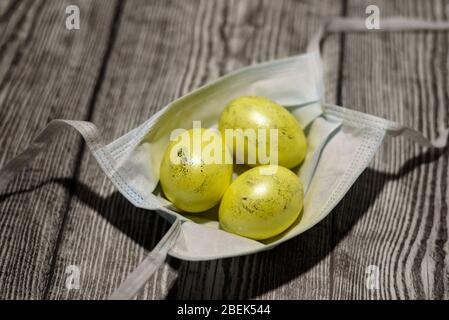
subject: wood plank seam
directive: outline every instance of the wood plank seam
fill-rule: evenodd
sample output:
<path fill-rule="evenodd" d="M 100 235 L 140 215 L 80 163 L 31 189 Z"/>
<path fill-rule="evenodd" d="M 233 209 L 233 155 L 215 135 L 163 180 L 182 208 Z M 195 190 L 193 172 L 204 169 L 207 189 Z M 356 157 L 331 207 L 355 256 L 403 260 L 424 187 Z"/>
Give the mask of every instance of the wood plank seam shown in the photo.
<path fill-rule="evenodd" d="M 337 64 L 338 71 L 336 89 L 337 89 L 336 96 L 336 104 L 341 106 L 343 102 L 342 91 L 343 93 L 343 89 L 342 82 L 343 84 L 344 62 L 344 52 L 346 36 L 344 32 L 339 35 L 339 49 L 338 66 Z M 333 251 L 331 250 L 329 260 L 329 294 L 328 298 L 332 300 L 334 293 L 334 268 L 335 264 Z M 336 231 L 335 222 L 335 214 L 331 214 L 330 221 L 331 219 L 331 233 L 330 237 L 331 243 L 331 247 L 335 247 L 337 244 L 337 240 L 335 235 Z M 348 0 L 342 0 L 341 5 L 342 8 L 341 13 L 341 17 L 346 17 L 348 13 Z"/>

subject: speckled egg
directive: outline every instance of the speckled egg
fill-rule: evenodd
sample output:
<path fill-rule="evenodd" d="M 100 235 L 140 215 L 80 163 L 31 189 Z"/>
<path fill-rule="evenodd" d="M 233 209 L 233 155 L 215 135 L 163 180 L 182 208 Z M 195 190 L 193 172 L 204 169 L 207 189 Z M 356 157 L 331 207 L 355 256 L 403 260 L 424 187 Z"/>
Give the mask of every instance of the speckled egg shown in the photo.
<path fill-rule="evenodd" d="M 257 134 L 256 139 L 246 136 L 242 137 L 245 139 L 244 152 L 244 157 L 239 155 L 237 148 L 236 140 L 227 139 L 227 143 L 232 142 L 230 146 L 239 162 L 240 161 L 250 165 L 268 164 L 266 160 L 260 161 L 259 152 L 259 145 L 265 145 L 266 154 L 270 156 L 269 148 L 270 140 L 269 129 L 278 129 L 278 148 L 277 146 L 278 155 L 277 164 L 288 168 L 292 168 L 298 165 L 304 160 L 307 150 L 307 142 L 303 131 L 295 117 L 284 107 L 269 99 L 264 97 L 254 96 L 244 96 L 232 100 L 225 108 L 221 114 L 219 121 L 219 128 L 224 136 L 226 129 L 252 129 L 257 131 L 259 129 L 266 129 L 265 135 Z M 248 150 L 256 150 L 257 155 L 252 157 L 248 157 Z M 270 162 L 272 165 L 277 163 Z"/>
<path fill-rule="evenodd" d="M 169 200 L 178 208 L 187 212 L 199 212 L 207 210 L 218 204 L 225 191 L 232 181 L 232 163 L 227 162 L 225 157 L 232 157 L 229 150 L 226 147 L 219 133 L 208 129 L 196 128 L 184 132 L 177 136 L 175 140 L 171 141 L 165 151 L 160 168 L 160 183 L 165 196 Z M 215 157 L 214 149 L 221 153 L 215 162 L 205 158 L 205 155 Z M 198 142 L 201 148 L 194 147 L 193 140 L 201 139 Z"/>
<path fill-rule="evenodd" d="M 303 206 L 303 199 L 304 193 L 302 184 L 297 176 L 290 170 L 279 166 L 271 175 L 262 170 L 270 166 L 259 166 L 246 171 L 235 180 L 226 191 L 221 202 L 219 210 L 219 219 L 221 228 L 226 231 L 252 239 L 259 240 L 270 238 L 279 234 L 287 229 L 298 218 Z"/>

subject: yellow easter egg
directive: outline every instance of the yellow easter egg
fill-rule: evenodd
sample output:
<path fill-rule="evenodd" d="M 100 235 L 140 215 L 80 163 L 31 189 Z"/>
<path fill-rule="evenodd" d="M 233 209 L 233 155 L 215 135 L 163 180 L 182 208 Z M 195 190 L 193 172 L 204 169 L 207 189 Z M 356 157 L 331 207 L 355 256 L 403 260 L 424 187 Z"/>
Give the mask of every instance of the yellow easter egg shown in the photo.
<path fill-rule="evenodd" d="M 273 166 L 258 166 L 245 172 L 236 179 L 229 187 L 226 191 L 222 199 L 219 209 L 219 219 L 221 228 L 226 231 L 252 239 L 259 240 L 270 238 L 279 234 L 287 229 L 298 218 L 303 206 L 303 199 L 304 193 L 302 184 L 297 176 L 290 170 L 280 166 L 273 168 Z"/>
<path fill-rule="evenodd" d="M 218 204 L 226 189 L 230 185 L 232 178 L 232 162 L 226 161 L 226 157 L 233 159 L 230 152 L 225 145 L 219 133 L 209 129 L 193 128 L 180 134 L 172 141 L 169 144 L 165 151 L 160 168 L 160 181 L 162 189 L 167 199 L 171 201 L 177 208 L 187 212 L 200 212 L 209 209 Z"/>
<path fill-rule="evenodd" d="M 232 100 L 224 109 L 219 119 L 219 128 L 224 136 L 226 133 L 226 129 L 234 129 L 234 140 L 226 138 L 227 142 L 231 143 L 230 147 L 234 152 L 237 161 L 251 165 L 269 164 L 276 164 L 288 168 L 292 168 L 298 165 L 304 160 L 307 150 L 307 142 L 303 131 L 295 117 L 284 107 L 269 99 L 264 97 L 252 96 L 244 96 Z M 270 142 L 272 139 L 270 133 L 270 129 L 277 129 L 277 149 L 274 142 L 270 150 Z M 277 163 L 272 161 L 268 162 L 267 158 L 274 159 L 273 150 L 277 151 Z M 242 137 L 244 147 L 239 149 L 236 140 Z M 262 159 L 261 154 L 267 156 Z M 272 131 L 274 135 L 276 131 Z M 263 146 L 264 150 L 260 150 Z"/>

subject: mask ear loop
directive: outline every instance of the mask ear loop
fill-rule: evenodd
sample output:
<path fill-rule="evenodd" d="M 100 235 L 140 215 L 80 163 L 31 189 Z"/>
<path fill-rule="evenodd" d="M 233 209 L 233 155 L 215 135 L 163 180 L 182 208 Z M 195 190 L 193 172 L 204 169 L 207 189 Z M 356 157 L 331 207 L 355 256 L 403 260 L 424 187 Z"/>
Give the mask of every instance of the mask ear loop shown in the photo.
<path fill-rule="evenodd" d="M 365 23 L 365 19 L 357 18 L 336 17 L 332 18 L 325 22 L 311 39 L 307 48 L 307 52 L 316 52 L 320 53 L 320 45 L 327 33 L 340 32 L 380 32 L 403 31 L 449 31 L 449 21 L 428 21 L 414 18 L 398 17 L 389 17 L 380 19 L 380 29 L 368 29 Z M 387 132 L 391 137 L 404 136 L 409 138 L 423 147 L 440 148 L 445 148 L 448 142 L 449 128 L 441 128 L 439 136 L 435 139 L 431 140 L 427 138 L 420 132 L 412 128 L 390 121 L 389 127 L 387 128 Z"/>
<path fill-rule="evenodd" d="M 3 191 L 10 179 L 17 173 L 23 169 L 33 161 L 36 157 L 42 153 L 55 137 L 59 136 L 64 129 L 69 128 L 73 128 L 82 135 L 89 149 L 95 157 L 101 168 L 123 195 L 135 206 L 151 210 L 164 210 L 157 200 L 151 198 L 145 199 L 140 195 L 127 186 L 125 173 L 115 169 L 114 164 L 115 162 L 112 156 L 104 147 L 103 140 L 97 128 L 93 123 L 84 121 L 58 120 L 53 120 L 48 125 L 37 137 L 27 149 L 4 166 L 0 171 L 0 192 Z M 180 234 L 182 221 L 178 219 L 176 219 L 166 234 L 162 239 L 140 264 L 125 280 L 122 284 L 112 295 L 109 299 L 130 299 L 139 292 L 142 287 L 153 274 L 165 261 L 168 252 L 176 242 Z"/>
<path fill-rule="evenodd" d="M 328 20 L 322 25 L 310 41 L 306 52 L 313 52 L 320 51 L 320 44 L 328 33 L 345 32 L 364 32 L 368 33 L 375 32 L 406 31 L 445 31 L 449 30 L 449 21 L 428 21 L 414 18 L 398 17 L 388 17 L 380 19 L 380 29 L 368 29 L 365 23 L 365 19 L 358 18 L 336 17 Z"/>
<path fill-rule="evenodd" d="M 173 247 L 180 234 L 181 228 L 181 222 L 178 218 L 172 225 L 169 230 L 156 246 L 138 266 L 138 267 L 131 272 L 124 281 L 113 293 L 107 300 L 118 300 L 131 299 L 139 292 L 150 278 L 165 261 L 169 250 Z"/>
<path fill-rule="evenodd" d="M 136 206 L 154 210 L 163 209 L 156 200 L 147 200 L 128 187 L 123 173 L 115 169 L 113 157 L 105 149 L 97 129 L 92 123 L 83 121 L 54 120 L 47 127 L 34 141 L 31 146 L 0 170 L 0 191 L 4 188 L 12 176 L 21 170 L 40 154 L 51 141 L 65 127 L 71 127 L 75 129 L 82 135 L 91 151 L 105 173 L 128 200 Z M 308 52 L 319 51 L 320 44 L 327 32 L 353 32 L 433 30 L 449 30 L 449 22 L 431 22 L 418 19 L 413 19 L 398 17 L 382 18 L 380 30 L 372 30 L 366 28 L 364 19 L 350 18 L 335 18 L 326 22 L 312 39 L 307 49 Z M 129 299 L 139 292 L 145 283 L 164 262 L 168 252 L 179 238 L 182 221 L 176 220 L 168 232 L 137 268 L 132 272 L 118 289 L 111 295 L 110 299 Z M 443 135 L 433 141 L 428 140 L 419 132 L 393 122 L 387 132 L 393 136 L 402 135 L 407 136 L 424 146 L 431 147 L 445 147 L 447 143 L 447 136 L 449 129 L 445 129 Z"/>
<path fill-rule="evenodd" d="M 3 191 L 9 181 L 13 176 L 24 168 L 46 149 L 49 144 L 54 140 L 54 138 L 59 136 L 64 129 L 68 128 L 72 128 L 82 135 L 89 149 L 106 175 L 108 176 L 118 190 L 132 203 L 138 207 L 154 210 L 162 209 L 162 207 L 156 199 L 156 197 L 146 199 L 128 186 L 125 172 L 115 169 L 115 160 L 108 150 L 104 146 L 103 140 L 97 128 L 93 123 L 85 121 L 65 120 L 58 119 L 50 122 L 47 126 L 33 141 L 30 146 L 0 169 L 0 192 Z"/>

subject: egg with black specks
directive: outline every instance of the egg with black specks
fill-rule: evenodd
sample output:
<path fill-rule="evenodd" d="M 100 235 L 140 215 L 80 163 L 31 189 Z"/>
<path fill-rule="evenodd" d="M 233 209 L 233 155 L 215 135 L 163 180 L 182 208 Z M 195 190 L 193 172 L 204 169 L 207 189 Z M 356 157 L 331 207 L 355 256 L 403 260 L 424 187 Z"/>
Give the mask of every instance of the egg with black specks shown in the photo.
<path fill-rule="evenodd" d="M 256 240 L 264 240 L 280 234 L 293 224 L 298 218 L 303 207 L 303 201 L 304 193 L 302 184 L 297 175 L 290 170 L 280 166 L 276 167 L 268 166 L 258 166 L 245 172 L 235 180 L 233 182 L 226 191 L 222 199 L 219 209 L 219 220 L 221 228 L 225 231 Z"/>
<path fill-rule="evenodd" d="M 233 165 L 232 164 L 232 156 L 222 139 L 220 133 L 210 129 L 198 128 L 186 130 L 179 134 L 168 145 L 163 156 L 160 168 L 160 183 L 165 196 L 169 200 L 179 209 L 186 212 L 201 212 L 211 208 L 218 204 L 228 186 L 229 186 L 232 180 Z"/>
<path fill-rule="evenodd" d="M 219 118 L 219 128 L 224 137 L 228 128 L 234 130 L 234 139 L 226 139 L 238 162 L 247 164 L 252 166 L 264 164 L 276 164 L 288 168 L 292 168 L 302 163 L 306 155 L 307 149 L 307 141 L 303 131 L 295 117 L 285 108 L 279 104 L 265 97 L 257 96 L 242 96 L 231 101 L 224 109 Z M 270 129 L 277 129 L 277 147 L 275 143 L 270 146 L 271 140 Z M 240 144 L 244 148 L 238 148 L 237 138 L 244 140 Z M 272 152 L 277 152 L 277 159 L 273 161 L 266 158 L 275 159 Z M 252 129 L 257 135 L 250 135 Z M 263 153 L 259 152 L 262 146 L 264 148 Z"/>

